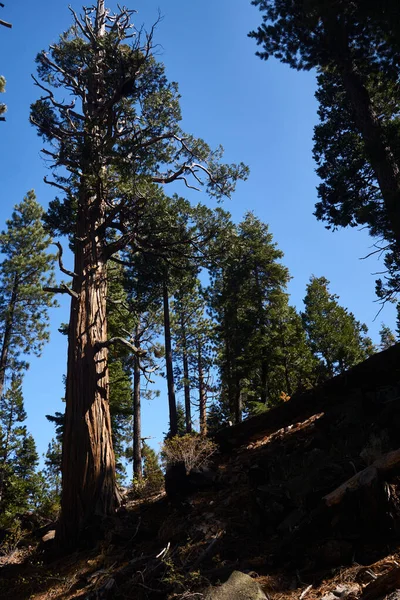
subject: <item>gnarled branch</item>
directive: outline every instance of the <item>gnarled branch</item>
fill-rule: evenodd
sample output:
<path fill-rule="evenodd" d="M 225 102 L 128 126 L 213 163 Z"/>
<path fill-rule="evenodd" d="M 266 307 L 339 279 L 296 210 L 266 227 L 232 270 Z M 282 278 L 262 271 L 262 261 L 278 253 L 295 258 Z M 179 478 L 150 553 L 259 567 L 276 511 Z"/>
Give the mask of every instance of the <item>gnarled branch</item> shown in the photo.
<path fill-rule="evenodd" d="M 115 344 L 120 344 L 126 347 L 132 351 L 132 352 L 138 356 L 143 356 L 147 354 L 147 351 L 139 349 L 133 344 L 124 338 L 117 336 L 103 342 L 97 342 L 95 345 L 96 352 L 100 351 L 103 348 L 108 348 Z"/>
<path fill-rule="evenodd" d="M 80 295 L 76 292 L 70 289 L 66 284 L 63 284 L 59 287 L 43 287 L 43 291 L 53 293 L 67 294 L 76 299 L 78 299 Z"/>
<path fill-rule="evenodd" d="M 60 270 L 65 274 L 72 278 L 77 277 L 78 277 L 78 275 L 72 271 L 69 270 L 65 268 L 62 261 L 63 249 L 61 243 L 57 241 L 58 242 L 54 242 L 54 245 L 56 245 L 59 251 L 58 254 L 58 261 Z"/>

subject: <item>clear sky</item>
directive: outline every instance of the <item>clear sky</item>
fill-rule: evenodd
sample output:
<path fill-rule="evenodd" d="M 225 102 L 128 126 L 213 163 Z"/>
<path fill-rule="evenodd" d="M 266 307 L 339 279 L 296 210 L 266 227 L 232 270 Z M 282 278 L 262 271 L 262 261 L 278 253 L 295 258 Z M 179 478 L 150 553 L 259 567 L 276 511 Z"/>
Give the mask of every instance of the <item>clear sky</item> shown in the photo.
<path fill-rule="evenodd" d="M 387 306 L 374 322 L 379 307 L 376 303 L 373 273 L 383 269 L 377 258 L 359 260 L 369 252 L 373 241 L 365 231 L 350 230 L 331 233 L 313 215 L 317 181 L 312 155 L 312 138 L 317 106 L 314 97 L 315 81 L 313 73 L 297 73 L 275 61 L 264 62 L 255 56 L 255 42 L 247 38 L 247 33 L 260 23 L 260 13 L 248 0 L 209 0 L 200 3 L 186 0 L 127 0 L 128 7 L 137 10 L 136 23 L 150 27 L 160 12 L 163 16 L 155 35 L 158 57 L 166 64 L 168 78 L 178 82 L 180 88 L 184 130 L 204 139 L 212 146 L 224 145 L 226 162 L 246 162 L 252 171 L 248 181 L 239 184 L 234 197 L 223 205 L 238 222 L 249 209 L 269 225 L 276 241 L 285 254 L 284 260 L 293 278 L 289 287 L 292 303 L 301 309 L 306 285 L 311 274 L 327 277 L 331 282 L 331 291 L 338 294 L 341 302 L 369 327 L 372 338 L 377 342 L 381 321 L 394 327 L 394 308 Z M 54 196 L 54 191 L 42 182 L 48 171 L 39 151 L 43 144 L 28 120 L 30 103 L 40 95 L 31 78 L 36 54 L 53 42 L 72 23 L 67 3 L 62 0 L 6 0 L 0 17 L 13 23 L 13 30 L 0 28 L 0 72 L 7 78 L 7 93 L 2 97 L 9 107 L 6 123 L 0 123 L 0 179 L 1 183 L 0 224 L 1 229 L 14 206 L 29 189 L 35 189 L 39 201 L 45 206 Z M 29 429 L 35 438 L 40 452 L 44 452 L 55 431 L 43 415 L 62 409 L 60 399 L 63 394 L 62 378 L 66 367 L 66 340 L 56 331 L 60 324 L 68 319 L 68 299 L 61 297 L 62 308 L 52 311 L 52 336 L 40 359 L 32 359 L 30 371 L 26 376 L 24 390 Z M 154 448 L 167 426 L 167 405 L 164 390 L 159 399 L 144 404 L 143 435 L 153 436 Z M 78 12 L 82 4 L 74 0 L 70 3 Z M 197 194 L 196 201 L 208 201 L 204 194 Z"/>

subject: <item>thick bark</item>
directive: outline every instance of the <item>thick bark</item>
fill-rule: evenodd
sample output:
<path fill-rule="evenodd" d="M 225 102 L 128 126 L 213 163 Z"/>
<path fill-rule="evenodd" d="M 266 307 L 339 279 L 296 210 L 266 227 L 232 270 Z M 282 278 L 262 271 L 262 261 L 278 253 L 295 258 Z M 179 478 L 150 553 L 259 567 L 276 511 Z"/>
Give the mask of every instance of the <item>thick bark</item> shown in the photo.
<path fill-rule="evenodd" d="M 7 313 L 1 348 L 0 359 L 0 398 L 3 396 L 5 379 L 8 363 L 8 357 L 12 333 L 13 327 L 15 308 L 18 292 L 18 278 L 16 274 L 14 277 L 13 287 L 10 302 Z"/>
<path fill-rule="evenodd" d="M 184 321 L 182 316 L 182 321 L 181 323 L 183 347 L 182 349 L 183 355 L 183 359 L 184 388 L 185 410 L 185 417 L 186 433 L 192 433 L 191 405 L 190 396 L 189 371 L 186 338 L 186 333 Z"/>
<path fill-rule="evenodd" d="M 169 432 L 172 437 L 178 434 L 177 410 L 176 403 L 173 368 L 172 348 L 171 339 L 170 318 L 168 289 L 166 281 L 164 279 L 163 286 L 163 300 L 164 322 L 165 348 L 167 381 L 168 395 L 169 410 L 170 428 Z"/>
<path fill-rule="evenodd" d="M 133 473 L 135 481 L 141 481 L 143 476 L 141 442 L 141 406 L 140 385 L 141 377 L 139 357 L 135 355 L 134 360 L 133 385 Z M 138 336 L 139 330 L 139 326 L 136 327 L 135 345 L 139 348 L 139 341 Z"/>
<path fill-rule="evenodd" d="M 198 369 L 199 391 L 199 403 L 200 425 L 200 434 L 205 436 L 207 433 L 207 394 L 206 387 L 204 379 L 204 372 L 202 360 L 201 349 L 201 345 L 199 341 L 198 346 Z"/>
<path fill-rule="evenodd" d="M 109 406 L 108 349 L 101 346 L 107 339 L 106 305 L 107 283 L 107 271 L 102 245 L 95 232 L 96 224 L 95 208 L 98 201 L 88 202 L 89 206 L 81 208 L 78 218 L 78 238 L 85 241 L 76 243 L 75 256 L 75 274 L 73 289 L 79 297 L 72 298 L 69 331 L 65 426 L 63 442 L 62 474 L 63 480 L 59 534 L 62 544 L 73 547 L 78 541 L 82 530 L 96 517 L 102 517 L 112 514 L 120 502 L 116 486 L 114 457 Z"/>

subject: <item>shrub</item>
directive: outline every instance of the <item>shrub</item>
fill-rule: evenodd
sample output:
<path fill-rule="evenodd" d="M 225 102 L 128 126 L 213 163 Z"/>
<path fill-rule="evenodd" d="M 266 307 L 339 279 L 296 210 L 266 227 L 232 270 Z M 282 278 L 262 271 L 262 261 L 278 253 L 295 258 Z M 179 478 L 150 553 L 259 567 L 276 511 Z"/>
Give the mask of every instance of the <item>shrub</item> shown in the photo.
<path fill-rule="evenodd" d="M 179 463 L 184 463 L 187 473 L 196 468 L 207 466 L 212 455 L 216 452 L 217 446 L 212 440 L 198 434 L 187 434 L 183 436 L 176 436 L 165 441 L 162 447 L 162 455 L 167 466 L 173 465 Z"/>

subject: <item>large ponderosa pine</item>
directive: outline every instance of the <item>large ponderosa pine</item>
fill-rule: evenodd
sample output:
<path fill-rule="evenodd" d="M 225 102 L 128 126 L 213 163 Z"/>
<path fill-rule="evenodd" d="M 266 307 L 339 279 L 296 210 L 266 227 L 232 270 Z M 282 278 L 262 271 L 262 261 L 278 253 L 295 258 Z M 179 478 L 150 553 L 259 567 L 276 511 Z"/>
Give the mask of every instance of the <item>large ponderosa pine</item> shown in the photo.
<path fill-rule="evenodd" d="M 7 222 L 7 229 L 0 234 L 0 251 L 4 257 L 0 265 L 0 397 L 3 395 L 7 372 L 16 372 L 22 368 L 27 367 L 26 356 L 32 353 L 39 357 L 44 344 L 48 339 L 48 308 L 53 305 L 52 295 L 42 289 L 53 284 L 54 257 L 47 252 L 51 241 L 42 224 L 43 210 L 36 201 L 34 192 L 30 191 L 21 203 L 15 206 L 11 218 Z"/>
<path fill-rule="evenodd" d="M 107 290 L 107 262 L 129 243 L 141 250 L 141 240 L 135 227 L 138 208 L 154 193 L 153 184 L 165 184 L 181 179 L 188 185 L 192 176 L 212 194 L 219 196 L 231 193 L 236 180 L 247 173 L 246 167 L 225 166 L 219 163 L 221 151 L 212 152 L 204 142 L 183 134 L 179 127 L 180 112 L 176 85 L 167 83 L 163 66 L 152 56 L 152 33 L 144 36 L 131 25 L 132 11 L 125 8 L 113 15 L 106 9 L 104 0 L 98 0 L 94 7 L 84 9 L 82 18 L 73 11 L 73 25 L 48 52 L 41 52 L 37 58 L 39 79 L 34 80 L 45 95 L 32 106 L 31 120 L 49 146 L 43 151 L 51 160 L 55 178 L 50 182 L 64 193 L 64 200 L 54 200 L 48 218 L 54 230 L 69 235 L 74 254 L 74 271 L 63 270 L 72 277 L 72 287 L 65 286 L 61 289 L 72 297 L 68 339 L 68 359 L 63 464 L 63 484 L 58 537 L 64 545 L 75 546 L 83 529 L 93 520 L 112 513 L 120 502 L 116 485 L 109 402 L 108 349 L 113 343 L 123 343 L 134 351 L 133 345 L 120 337 L 108 340 L 106 308 Z M 61 98 L 70 95 L 68 100 L 57 100 L 55 92 L 62 87 Z"/>
<path fill-rule="evenodd" d="M 317 68 L 319 73 L 317 98 L 320 102 L 321 125 L 316 127 L 315 152 L 323 182 L 319 189 L 321 201 L 317 206 L 317 217 L 326 219 L 331 225 L 368 224 L 372 234 L 377 233 L 400 249 L 400 180 L 398 110 L 399 103 L 398 70 L 400 55 L 398 16 L 398 4 L 396 0 L 384 0 L 378 3 L 363 0 L 327 2 L 323 0 L 253 0 L 263 13 L 263 24 L 251 34 L 264 49 L 257 54 L 263 59 L 274 56 L 294 68 L 306 70 Z"/>

